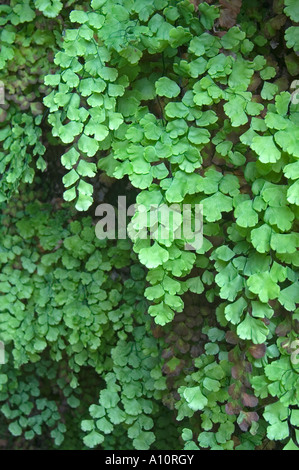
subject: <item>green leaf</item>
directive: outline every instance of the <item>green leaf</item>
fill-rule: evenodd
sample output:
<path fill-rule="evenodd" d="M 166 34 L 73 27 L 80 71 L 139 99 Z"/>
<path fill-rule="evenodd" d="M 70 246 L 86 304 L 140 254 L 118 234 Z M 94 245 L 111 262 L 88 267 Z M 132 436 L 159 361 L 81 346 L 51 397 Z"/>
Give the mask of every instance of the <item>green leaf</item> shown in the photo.
<path fill-rule="evenodd" d="M 200 294 L 204 291 L 204 287 L 202 282 L 199 276 L 194 278 L 189 278 L 186 282 L 186 284 L 189 290 L 194 293 Z"/>
<path fill-rule="evenodd" d="M 93 431 L 86 435 L 83 439 L 85 445 L 90 448 L 96 447 L 104 441 L 104 436 L 94 430 Z"/>
<path fill-rule="evenodd" d="M 276 84 L 268 82 L 264 82 L 263 88 L 261 92 L 261 95 L 263 99 L 268 100 L 272 100 L 277 92 L 278 91 L 278 87 Z"/>
<path fill-rule="evenodd" d="M 287 16 L 289 16 L 293 21 L 298 22 L 299 22 L 299 6 L 297 0 L 284 0 L 285 7 L 284 10 Z"/>
<path fill-rule="evenodd" d="M 215 20 L 220 16 L 219 10 L 216 6 L 209 5 L 205 2 L 198 4 L 198 9 L 200 13 L 200 21 L 204 27 L 204 28 L 208 30 L 211 29 L 213 25 Z"/>
<path fill-rule="evenodd" d="M 91 206 L 93 202 L 93 198 L 89 195 L 83 193 L 79 193 L 78 199 L 75 206 L 78 211 L 85 211 Z"/>
<path fill-rule="evenodd" d="M 180 91 L 180 87 L 177 84 L 177 83 L 170 79 L 166 77 L 163 77 L 156 81 L 155 85 L 157 94 L 160 96 L 165 96 L 169 98 L 173 98 L 179 95 Z"/>
<path fill-rule="evenodd" d="M 94 163 L 86 162 L 85 160 L 81 159 L 76 169 L 76 170 L 80 176 L 87 177 L 85 176 L 91 177 L 95 176 L 95 175 L 97 171 L 96 166 Z"/>
<path fill-rule="evenodd" d="M 123 122 L 124 120 L 122 114 L 113 112 L 109 112 L 109 129 L 112 130 L 117 130 Z"/>
<path fill-rule="evenodd" d="M 145 432 L 143 431 L 139 433 L 138 437 L 133 440 L 134 449 L 135 448 L 138 450 L 148 450 L 155 440 L 156 439 L 154 433 L 150 432 Z"/>
<path fill-rule="evenodd" d="M 187 428 L 184 428 L 182 431 L 182 438 L 185 442 L 186 441 L 192 440 L 193 436 L 193 434 L 191 430 Z"/>
<path fill-rule="evenodd" d="M 189 51 L 193 53 L 198 57 L 202 56 L 205 52 L 205 48 L 203 42 L 200 37 L 194 37 L 190 42 L 189 47 Z"/>
<path fill-rule="evenodd" d="M 84 129 L 84 133 L 89 136 L 94 135 L 96 140 L 100 142 L 104 140 L 108 136 L 109 132 L 109 130 L 106 125 L 100 124 L 91 119 L 85 127 Z"/>
<path fill-rule="evenodd" d="M 254 227 L 258 222 L 258 214 L 253 208 L 253 201 L 249 200 L 245 201 L 244 201 L 237 205 L 234 214 L 235 215 L 237 224 L 242 227 Z"/>
<path fill-rule="evenodd" d="M 87 13 L 85 11 L 77 10 L 72 10 L 70 14 L 70 18 L 71 22 L 75 23 L 76 22 L 80 24 L 83 24 L 87 22 L 89 18 Z"/>
<path fill-rule="evenodd" d="M 289 92 L 283 92 L 281 93 L 275 97 L 275 104 L 277 112 L 281 115 L 284 116 L 288 113 L 289 103 L 290 105 L 290 99 L 291 97 Z"/>
<path fill-rule="evenodd" d="M 224 48 L 229 50 L 232 49 L 236 48 L 240 43 L 240 41 L 244 40 L 246 36 L 246 33 L 242 31 L 236 26 L 234 26 L 221 38 L 221 42 Z"/>
<path fill-rule="evenodd" d="M 88 156 L 91 157 L 95 155 L 99 148 L 99 144 L 98 144 L 97 140 L 91 138 L 84 134 L 82 134 L 78 142 L 78 148 Z"/>
<path fill-rule="evenodd" d="M 66 168 L 70 170 L 76 163 L 77 162 L 80 155 L 78 151 L 73 147 L 61 157 L 61 162 Z"/>
<path fill-rule="evenodd" d="M 36 16 L 34 10 L 29 6 L 29 2 L 26 3 L 24 2 L 20 3 L 18 3 L 14 6 L 13 11 L 13 12 L 20 17 L 22 23 L 27 22 L 31 22 L 35 17 Z M 14 23 L 12 24 L 18 24 L 18 22 Z"/>
<path fill-rule="evenodd" d="M 7 29 L 2 29 L 1 36 L 1 41 L 9 44 L 13 44 L 16 36 L 16 33 L 14 31 L 10 31 Z"/>
<path fill-rule="evenodd" d="M 259 160 L 263 163 L 274 163 L 281 158 L 281 153 L 277 147 L 274 142 L 274 138 L 271 136 L 255 136 L 252 140 L 251 148 L 256 152 L 259 157 Z"/>
<path fill-rule="evenodd" d="M 66 69 L 62 74 L 61 76 L 64 82 L 67 83 L 70 88 L 78 87 L 80 80 L 77 74 L 71 70 L 70 69 Z M 71 100 L 70 104 L 72 102 Z M 73 97 L 75 96 L 74 94 Z"/>
<path fill-rule="evenodd" d="M 272 317 L 274 313 L 273 309 L 267 304 L 264 304 L 258 301 L 251 301 L 252 311 L 252 316 L 256 318 L 272 318 Z"/>
<path fill-rule="evenodd" d="M 288 416 L 288 409 L 282 403 L 278 402 L 266 406 L 263 415 L 265 419 L 270 425 L 267 429 L 267 435 L 269 439 L 274 440 L 282 440 L 289 436 L 289 431 L 288 424 L 286 420 Z"/>
<path fill-rule="evenodd" d="M 170 44 L 172 48 L 176 48 L 186 43 L 190 40 L 192 36 L 188 29 L 181 27 L 183 26 L 179 26 L 176 28 L 172 28 L 169 32 Z"/>
<path fill-rule="evenodd" d="M 222 212 L 230 212 L 232 209 L 232 198 L 222 194 L 221 192 L 214 193 L 214 195 L 202 200 L 201 202 L 203 205 L 203 214 L 208 222 L 213 222 L 221 219 L 222 215 Z"/>
<path fill-rule="evenodd" d="M 148 310 L 148 313 L 155 318 L 155 323 L 159 325 L 163 326 L 173 320 L 175 314 L 173 310 L 167 305 L 163 302 L 160 303 L 156 305 L 151 305 Z"/>
<path fill-rule="evenodd" d="M 64 190 L 63 196 L 64 200 L 69 201 L 71 201 L 76 198 L 76 188 L 74 185 L 73 187 L 65 191 Z"/>
<path fill-rule="evenodd" d="M 285 309 L 291 312 L 295 310 L 297 305 L 299 302 L 299 286 L 298 282 L 294 282 L 289 286 L 284 289 L 281 290 L 278 299 L 278 300 L 282 306 L 283 305 Z"/>
<path fill-rule="evenodd" d="M 221 287 L 220 292 L 220 297 L 231 301 L 235 300 L 238 294 L 244 287 L 244 279 L 239 275 L 237 269 L 230 263 L 216 275 L 215 280 L 217 284 Z"/>
<path fill-rule="evenodd" d="M 110 434 L 113 430 L 113 425 L 104 417 L 103 417 L 96 421 L 96 424 L 97 428 L 105 434 Z"/>
<path fill-rule="evenodd" d="M 60 127 L 58 130 L 59 136 L 61 139 L 63 143 L 72 143 L 75 137 L 76 136 L 81 133 L 83 128 L 83 124 L 79 122 L 71 121 L 69 123 L 65 125 Z"/>
<path fill-rule="evenodd" d="M 297 179 L 299 179 L 299 161 L 286 165 L 283 169 L 283 171 L 286 177 L 286 178 L 294 180 Z"/>
<path fill-rule="evenodd" d="M 64 174 L 63 181 L 64 186 L 68 187 L 73 185 L 79 178 L 79 176 L 77 172 L 73 169 L 72 170 L 65 175 Z"/>
<path fill-rule="evenodd" d="M 272 249 L 279 253 L 291 253 L 291 254 L 296 252 L 299 246 L 299 236 L 297 233 L 285 234 L 273 233 L 271 238 L 271 242 L 270 244 Z"/>
<path fill-rule="evenodd" d="M 266 224 L 263 224 L 263 225 L 256 229 L 252 230 L 251 235 L 251 240 L 254 247 L 259 253 L 264 253 L 269 252 L 270 248 L 270 243 L 272 232 L 272 230 L 270 226 Z"/>
<path fill-rule="evenodd" d="M 260 73 L 261 78 L 264 80 L 268 80 L 274 78 L 276 75 L 276 71 L 274 67 L 268 66 L 269 67 L 265 67 Z"/>
<path fill-rule="evenodd" d="M 248 118 L 245 112 L 246 106 L 246 102 L 244 98 L 240 96 L 233 96 L 224 106 L 224 110 L 227 115 L 230 119 L 233 127 L 239 127 L 247 123 L 248 122 Z"/>
<path fill-rule="evenodd" d="M 164 290 L 160 284 L 146 288 L 145 292 L 145 296 L 150 300 L 158 299 L 164 296 Z"/>
<path fill-rule="evenodd" d="M 285 37 L 286 43 L 288 48 L 294 48 L 295 52 L 299 50 L 299 27 L 297 26 L 292 26 L 288 28 L 285 33 Z"/>
<path fill-rule="evenodd" d="M 155 268 L 161 265 L 166 262 L 169 258 L 169 254 L 168 251 L 163 248 L 156 242 L 153 245 L 147 248 L 142 248 L 139 253 L 139 258 L 142 264 L 143 264 L 148 268 Z"/>
<path fill-rule="evenodd" d="M 145 77 L 134 82 L 134 89 L 138 91 L 140 94 L 141 99 L 146 100 L 150 100 L 155 98 L 155 87 L 153 82 L 149 79 Z"/>
<path fill-rule="evenodd" d="M 249 102 L 246 107 L 246 111 L 249 115 L 254 116 L 255 116 L 259 115 L 264 108 L 263 104 L 254 102 L 252 101 L 253 102 Z"/>
<path fill-rule="evenodd" d="M 287 192 L 287 199 L 290 204 L 297 204 L 295 205 L 299 206 L 299 181 L 298 179 L 295 183 L 290 186 Z"/>
<path fill-rule="evenodd" d="M 22 433 L 22 429 L 18 423 L 17 421 L 13 421 L 15 422 L 11 422 L 8 426 L 8 428 L 10 432 L 13 436 L 20 436 Z"/>
<path fill-rule="evenodd" d="M 94 406 L 92 410 L 90 410 L 91 414 L 94 418 L 100 418 L 104 416 L 104 412 L 102 407 L 109 408 L 114 408 L 119 403 L 120 399 L 120 398 L 117 392 L 111 390 L 105 389 L 100 392 L 100 402 L 102 406 L 98 407 L 99 406 L 95 407 Z"/>
<path fill-rule="evenodd" d="M 198 441 L 200 446 L 204 448 L 208 448 L 209 447 L 213 448 L 217 443 L 216 442 L 216 437 L 215 433 L 211 432 L 201 432 L 198 437 Z"/>
<path fill-rule="evenodd" d="M 298 141 L 299 137 L 299 131 L 298 126 L 289 126 L 287 130 L 281 130 L 276 133 L 274 137 L 277 144 L 286 152 L 297 157 L 299 157 Z"/>
<path fill-rule="evenodd" d="M 189 141 L 197 145 L 201 144 L 205 144 L 209 142 L 210 140 L 210 132 L 206 129 L 191 127 L 189 130 L 188 137 Z"/>
<path fill-rule="evenodd" d="M 247 304 L 246 300 L 242 297 L 240 297 L 237 301 L 226 306 L 224 310 L 226 319 L 235 325 L 239 323 L 240 323 L 242 315 L 244 310 L 247 306 Z"/>
<path fill-rule="evenodd" d="M 259 319 L 255 319 L 248 314 L 247 313 L 245 319 L 238 325 L 237 329 L 237 333 L 240 338 L 246 340 L 251 340 L 255 344 L 262 344 L 266 341 L 269 331 L 267 327 L 263 321 Z"/>
<path fill-rule="evenodd" d="M 208 399 L 203 395 L 199 386 L 195 386 L 197 387 L 186 388 L 183 393 L 183 395 L 187 402 L 189 407 L 190 408 L 194 411 L 198 411 L 204 409 L 208 402 Z"/>
<path fill-rule="evenodd" d="M 186 121 L 182 119 L 177 119 L 168 123 L 166 129 L 172 139 L 174 139 L 179 136 L 182 135 L 183 135 L 187 132 L 188 128 Z"/>
<path fill-rule="evenodd" d="M 238 91 L 238 92 L 247 90 L 251 80 L 254 71 L 250 65 L 247 61 L 238 56 L 236 61 L 233 63 L 232 70 L 231 74 L 230 74 L 228 82 L 231 89 Z M 252 102 L 247 102 L 246 108 L 257 104 Z M 242 104 L 244 107 L 244 99 Z M 241 100 L 238 101 L 242 102 Z"/>
<path fill-rule="evenodd" d="M 69 397 L 68 397 L 67 401 L 68 405 L 72 408 L 77 408 L 80 404 L 80 400 L 76 397 L 73 395 Z"/>
<path fill-rule="evenodd" d="M 218 443 L 222 443 L 223 444 L 227 442 L 231 437 L 233 433 L 235 430 L 235 424 L 228 421 L 229 422 L 223 423 L 221 423 L 218 430 L 216 434 L 216 439 Z"/>
<path fill-rule="evenodd" d="M 128 62 L 134 65 L 138 63 L 142 56 L 142 51 L 137 47 L 136 46 L 134 47 L 130 45 L 129 45 L 125 48 L 120 50 L 119 53 L 122 57 L 126 58 Z"/>
<path fill-rule="evenodd" d="M 217 380 L 209 378 L 205 378 L 203 381 L 203 385 L 208 391 L 212 392 L 216 392 L 220 390 L 221 386 L 220 382 Z"/>
<path fill-rule="evenodd" d="M 282 207 L 268 207 L 264 215 L 264 221 L 271 225 L 275 225 L 282 231 L 287 231 L 291 229 L 294 218 L 294 214 L 290 208 L 286 206 Z"/>

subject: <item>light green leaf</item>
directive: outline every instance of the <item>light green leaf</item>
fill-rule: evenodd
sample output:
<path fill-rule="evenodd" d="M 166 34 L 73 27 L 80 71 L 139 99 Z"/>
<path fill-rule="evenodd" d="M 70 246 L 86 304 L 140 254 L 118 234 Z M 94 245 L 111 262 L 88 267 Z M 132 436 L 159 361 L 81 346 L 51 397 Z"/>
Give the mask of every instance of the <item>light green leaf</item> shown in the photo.
<path fill-rule="evenodd" d="M 81 133 L 83 128 L 83 124 L 79 122 L 71 121 L 69 123 L 65 125 L 60 127 L 58 130 L 59 136 L 61 139 L 63 143 L 69 143 L 73 142 L 75 136 L 76 136 Z"/>
<path fill-rule="evenodd" d="M 290 186 L 287 192 L 287 199 L 290 204 L 297 204 L 295 205 L 299 206 L 299 181 L 298 179 L 295 183 Z"/>
<path fill-rule="evenodd" d="M 218 192 L 213 195 L 201 201 L 201 204 L 203 204 L 203 214 L 206 218 L 208 222 L 213 222 L 221 219 L 222 215 L 222 212 L 229 212 L 233 209 L 232 202 L 232 198 L 225 195 L 220 192 Z"/>
<path fill-rule="evenodd" d="M 65 175 L 64 174 L 63 181 L 64 186 L 68 187 L 73 185 L 79 178 L 79 176 L 77 172 L 73 169 L 72 170 Z"/>
<path fill-rule="evenodd" d="M 95 176 L 95 175 L 97 171 L 96 166 L 94 163 L 86 162 L 85 160 L 81 159 L 76 169 L 76 170 L 80 176 L 87 177 L 85 176 L 91 177 Z"/>
<path fill-rule="evenodd" d="M 256 152 L 259 157 L 259 160 L 263 163 L 274 163 L 281 158 L 281 153 L 277 147 L 274 142 L 274 138 L 271 136 L 255 136 L 252 140 L 251 148 Z"/>
<path fill-rule="evenodd" d="M 237 205 L 234 214 L 235 215 L 237 224 L 242 227 L 254 227 L 258 222 L 258 214 L 253 208 L 253 201 L 249 200 L 245 201 L 244 201 Z"/>
<path fill-rule="evenodd" d="M 248 118 L 245 112 L 246 107 L 247 103 L 243 97 L 239 96 L 233 96 L 224 106 L 224 110 L 227 115 L 230 119 L 233 127 L 239 127 L 247 123 L 248 122 Z"/>
<path fill-rule="evenodd" d="M 271 238 L 272 230 L 270 226 L 266 224 L 263 224 L 263 225 L 256 229 L 252 230 L 251 235 L 251 241 L 255 249 L 260 253 L 264 253 L 269 252 L 270 248 L 270 242 Z"/>
<path fill-rule="evenodd" d="M 247 284 L 250 291 L 258 295 L 262 303 L 266 303 L 270 300 L 278 297 L 280 292 L 280 288 L 272 279 L 269 272 L 265 272 L 261 273 L 252 274 L 247 281 Z"/>
<path fill-rule="evenodd" d="M 77 162 L 80 155 L 78 151 L 73 147 L 61 157 L 61 162 L 64 166 L 65 168 L 70 170 L 76 163 Z"/>
<path fill-rule="evenodd" d="M 199 386 L 196 387 L 186 388 L 183 393 L 183 395 L 187 402 L 189 407 L 190 408 L 194 411 L 198 411 L 204 409 L 208 402 L 208 399 L 203 395 Z"/>
<path fill-rule="evenodd" d="M 103 442 L 104 440 L 104 436 L 94 430 L 93 431 L 86 435 L 83 439 L 85 445 L 90 448 L 93 448 L 97 446 Z"/>
<path fill-rule="evenodd" d="M 210 140 L 210 132 L 206 129 L 191 127 L 189 130 L 188 137 L 189 141 L 197 145 L 201 144 L 205 144 L 209 142 Z"/>
<path fill-rule="evenodd" d="M 91 138 L 84 134 L 82 134 L 78 142 L 78 148 L 88 156 L 91 157 L 95 155 L 99 148 L 99 145 L 96 139 Z"/>
<path fill-rule="evenodd" d="M 200 294 L 204 291 L 204 287 L 202 282 L 199 276 L 194 278 L 189 278 L 186 282 L 186 284 L 189 290 L 194 293 Z"/>
<path fill-rule="evenodd" d="M 293 21 L 298 22 L 299 22 L 299 6 L 297 0 L 284 0 L 285 7 L 284 10 L 285 12 Z"/>
<path fill-rule="evenodd" d="M 163 326 L 173 320 L 175 314 L 173 310 L 167 305 L 163 302 L 160 303 L 156 305 L 151 305 L 148 310 L 149 315 L 153 316 L 155 318 L 155 322 L 159 325 Z"/>
<path fill-rule="evenodd" d="M 240 323 L 243 312 L 247 305 L 247 304 L 246 300 L 242 297 L 240 297 L 237 301 L 226 306 L 224 310 L 226 319 L 235 325 L 239 323 Z"/>

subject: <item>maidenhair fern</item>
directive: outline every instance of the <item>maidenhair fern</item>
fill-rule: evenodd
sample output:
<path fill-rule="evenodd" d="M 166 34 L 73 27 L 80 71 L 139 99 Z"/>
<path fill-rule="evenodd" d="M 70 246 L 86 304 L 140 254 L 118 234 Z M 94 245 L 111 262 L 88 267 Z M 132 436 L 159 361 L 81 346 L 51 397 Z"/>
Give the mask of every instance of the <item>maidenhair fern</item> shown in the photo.
<path fill-rule="evenodd" d="M 36 436 L 43 436 L 43 445 L 63 448 L 213 450 L 294 449 L 298 448 L 298 321 L 298 317 L 299 94 L 299 12 L 296 0 L 219 2 L 156 0 L 84 1 L 9 1 L 0 7 L 1 34 L 0 80 L 5 86 L 5 102 L 0 111 L 0 195 L 2 214 L 0 338 L 5 344 L 8 361 L 1 368 L 0 385 L 3 419 L 11 433 L 37 445 Z M 201 246 L 191 246 L 188 234 L 164 239 L 148 217 L 140 218 L 137 210 L 128 227 L 129 240 L 99 240 L 95 233 L 95 203 L 119 193 L 123 187 L 149 215 L 152 205 L 162 205 L 165 209 L 189 207 L 195 224 L 197 205 L 203 207 L 203 238 Z M 139 229 L 153 236 L 144 239 L 135 234 Z"/>

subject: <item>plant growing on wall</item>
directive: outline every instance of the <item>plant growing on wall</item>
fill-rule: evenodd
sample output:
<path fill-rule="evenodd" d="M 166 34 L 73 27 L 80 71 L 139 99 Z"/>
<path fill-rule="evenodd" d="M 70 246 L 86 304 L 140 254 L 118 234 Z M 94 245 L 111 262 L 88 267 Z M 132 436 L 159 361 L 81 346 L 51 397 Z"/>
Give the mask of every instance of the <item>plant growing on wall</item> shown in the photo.
<path fill-rule="evenodd" d="M 9 1 L 0 7 L 1 35 L 0 79 L 5 85 L 6 98 L 0 114 L 0 195 L 2 206 L 1 290 L 0 339 L 5 343 L 9 359 L 0 374 L 3 423 L 7 421 L 12 444 L 65 448 L 138 449 L 299 449 L 298 303 L 299 101 L 297 80 L 299 73 L 299 10 L 295 0 L 254 1 L 126 0 L 67 1 Z M 130 221 L 127 240 L 99 240 L 95 234 L 95 206 L 100 202 L 112 202 L 123 190 L 149 214 L 153 205 L 163 205 L 164 209 L 189 207 L 195 224 L 197 205 L 203 208 L 203 243 L 186 250 L 191 238 L 184 232 L 177 236 L 161 236 L 148 217 L 140 218 L 137 211 Z M 135 234 L 138 229 L 155 236 L 143 238 Z"/>

